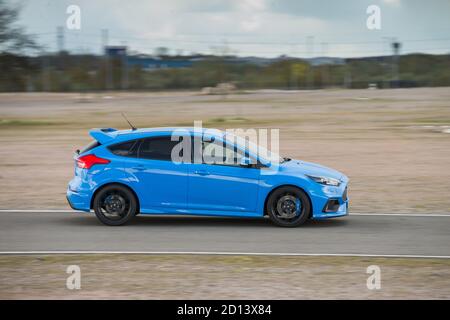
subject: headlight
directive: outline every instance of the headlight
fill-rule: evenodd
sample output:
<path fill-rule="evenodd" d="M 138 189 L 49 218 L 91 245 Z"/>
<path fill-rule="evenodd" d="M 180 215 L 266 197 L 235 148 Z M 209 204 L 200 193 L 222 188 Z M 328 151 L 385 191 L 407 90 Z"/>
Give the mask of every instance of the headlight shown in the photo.
<path fill-rule="evenodd" d="M 339 186 L 341 182 L 338 180 L 333 178 L 318 176 L 313 176 L 307 175 L 307 177 L 320 184 L 332 186 Z"/>

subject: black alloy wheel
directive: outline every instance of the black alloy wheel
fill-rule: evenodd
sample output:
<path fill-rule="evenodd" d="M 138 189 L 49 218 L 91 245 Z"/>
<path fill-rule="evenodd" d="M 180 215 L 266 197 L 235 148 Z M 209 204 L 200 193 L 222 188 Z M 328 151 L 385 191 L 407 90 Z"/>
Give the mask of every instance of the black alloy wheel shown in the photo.
<path fill-rule="evenodd" d="M 98 219 L 104 224 L 110 226 L 118 226 L 126 223 L 137 214 L 137 201 L 133 193 L 126 187 L 119 185 L 109 185 L 100 190 L 95 196 L 93 204 L 93 208 Z"/>
<path fill-rule="evenodd" d="M 310 215 L 311 211 L 311 205 L 308 197 L 303 191 L 297 188 L 289 186 L 285 186 L 275 190 L 269 197 L 267 202 L 266 211 L 270 218 L 276 225 L 284 227 L 295 227 L 304 223 Z"/>

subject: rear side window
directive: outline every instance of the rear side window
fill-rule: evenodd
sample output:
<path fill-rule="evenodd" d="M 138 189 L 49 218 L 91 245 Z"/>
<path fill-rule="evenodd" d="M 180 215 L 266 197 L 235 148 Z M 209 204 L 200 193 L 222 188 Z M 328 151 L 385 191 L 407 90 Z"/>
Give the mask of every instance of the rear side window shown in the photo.
<path fill-rule="evenodd" d="M 80 154 L 82 154 L 91 150 L 101 145 L 98 141 L 94 140 L 91 142 L 80 151 Z"/>
<path fill-rule="evenodd" d="M 172 150 L 180 141 L 172 141 L 170 136 L 162 136 L 164 137 L 148 138 L 143 140 L 139 149 L 139 158 L 149 159 L 156 160 L 160 160 L 171 161 Z M 182 157 L 181 151 L 180 156 Z"/>
<path fill-rule="evenodd" d="M 131 140 L 133 141 L 129 141 L 122 143 L 116 144 L 109 147 L 107 148 L 114 154 L 120 156 L 133 157 L 137 157 L 137 151 L 139 143 L 139 140 Z"/>

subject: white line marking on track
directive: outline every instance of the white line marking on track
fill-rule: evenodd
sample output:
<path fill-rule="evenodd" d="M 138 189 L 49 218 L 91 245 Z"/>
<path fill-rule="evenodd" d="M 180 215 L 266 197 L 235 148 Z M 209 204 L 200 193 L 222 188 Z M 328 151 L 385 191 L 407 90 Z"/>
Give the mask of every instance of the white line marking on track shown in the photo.
<path fill-rule="evenodd" d="M 374 254 L 352 253 L 284 253 L 250 252 L 202 252 L 188 251 L 184 252 L 174 251 L 4 251 L 0 251 L 0 255 L 50 255 L 59 254 L 64 255 L 87 254 L 116 254 L 139 255 L 237 255 L 260 256 L 300 256 L 323 257 L 361 257 L 384 258 L 417 258 L 440 259 L 450 259 L 450 256 L 430 255 L 413 255 L 391 254 Z"/>

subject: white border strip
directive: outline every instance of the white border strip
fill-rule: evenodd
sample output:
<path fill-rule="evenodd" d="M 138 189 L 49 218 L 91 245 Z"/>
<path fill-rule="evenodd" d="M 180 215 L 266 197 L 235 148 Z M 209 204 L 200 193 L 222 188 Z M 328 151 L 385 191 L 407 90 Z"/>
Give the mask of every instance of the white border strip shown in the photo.
<path fill-rule="evenodd" d="M 202 251 L 198 252 L 192 251 L 187 251 L 183 252 L 177 251 L 0 251 L 0 255 L 53 255 L 57 254 L 64 255 L 91 254 L 115 254 L 138 255 L 231 255 L 262 256 L 297 256 L 320 257 L 361 257 L 384 258 L 417 258 L 440 259 L 450 259 L 450 256 L 444 255 L 430 255 L 386 254 L 373 254 L 351 253 L 282 253 L 260 252 L 208 252 Z"/>
<path fill-rule="evenodd" d="M 428 213 L 355 213 L 349 212 L 349 216 L 355 215 L 353 216 L 396 216 L 417 217 L 450 217 L 450 213 L 436 214 L 432 213 L 426 214 Z"/>
<path fill-rule="evenodd" d="M 416 217 L 450 217 L 450 213 L 391 213 L 358 213 L 350 212 L 348 216 L 389 216 L 393 217 L 397 216 Z M 87 213 L 87 212 L 75 210 L 65 209 L 0 209 L 0 212 L 7 213 Z M 169 216 L 175 216 L 173 215 L 166 215 Z M 157 215 L 160 216 L 165 216 L 163 215 Z M 182 214 L 178 216 L 183 216 Z"/>

